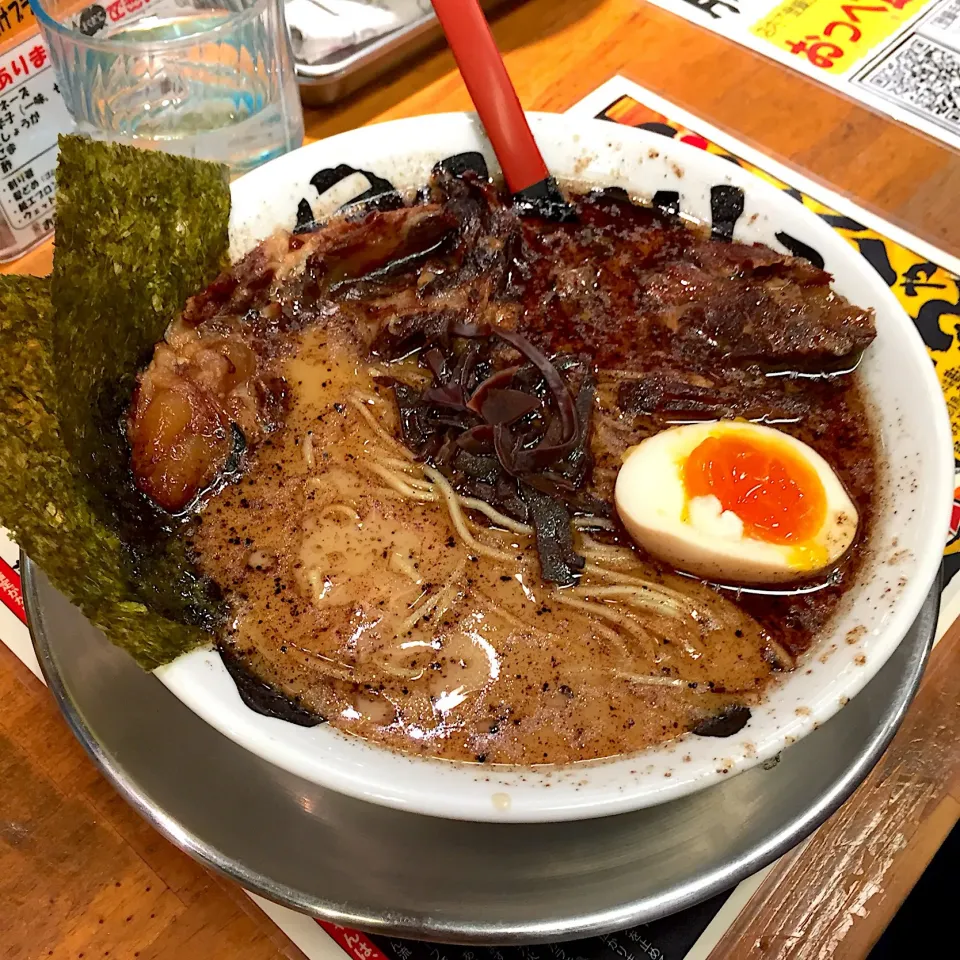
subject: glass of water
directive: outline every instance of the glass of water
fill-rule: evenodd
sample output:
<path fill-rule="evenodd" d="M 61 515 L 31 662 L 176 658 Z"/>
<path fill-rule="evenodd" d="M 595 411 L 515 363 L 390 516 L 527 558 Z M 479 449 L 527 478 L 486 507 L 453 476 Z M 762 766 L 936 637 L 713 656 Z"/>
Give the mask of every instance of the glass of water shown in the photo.
<path fill-rule="evenodd" d="M 301 145 L 305 130 L 284 14 L 284 0 L 116 0 L 92 4 L 70 0 L 33 0 L 33 7 L 48 43 L 61 92 L 78 134 L 227 163 L 237 175 Z"/>

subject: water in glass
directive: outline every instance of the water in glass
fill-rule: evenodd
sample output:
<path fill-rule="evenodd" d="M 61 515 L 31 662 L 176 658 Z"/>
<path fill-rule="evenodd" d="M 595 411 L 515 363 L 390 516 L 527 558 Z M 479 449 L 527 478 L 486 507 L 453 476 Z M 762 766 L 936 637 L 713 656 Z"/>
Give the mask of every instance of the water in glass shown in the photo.
<path fill-rule="evenodd" d="M 79 132 L 101 139 L 115 140 L 225 162 L 238 174 L 301 145 L 303 122 L 283 15 L 282 0 L 212 0 L 153 0 L 142 7 L 143 16 L 125 18 L 114 24 L 85 20 L 83 14 L 62 14 L 54 29 L 48 23 L 61 0 L 36 0 L 50 16 L 42 16 L 65 100 Z"/>

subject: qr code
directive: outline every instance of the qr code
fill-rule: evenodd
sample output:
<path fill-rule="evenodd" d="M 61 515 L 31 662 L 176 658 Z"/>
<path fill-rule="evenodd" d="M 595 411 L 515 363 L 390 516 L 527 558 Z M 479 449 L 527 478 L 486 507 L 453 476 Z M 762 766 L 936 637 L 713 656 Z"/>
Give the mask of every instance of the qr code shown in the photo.
<path fill-rule="evenodd" d="M 854 82 L 890 101 L 909 109 L 960 135 L 960 54 L 931 40 L 913 34 L 896 48 L 869 66 L 855 78 Z"/>

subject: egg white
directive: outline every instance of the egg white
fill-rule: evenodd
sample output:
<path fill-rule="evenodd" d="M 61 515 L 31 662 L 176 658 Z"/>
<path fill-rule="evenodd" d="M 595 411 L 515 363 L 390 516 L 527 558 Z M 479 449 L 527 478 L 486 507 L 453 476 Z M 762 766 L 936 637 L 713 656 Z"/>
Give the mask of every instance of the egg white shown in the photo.
<path fill-rule="evenodd" d="M 633 539 L 652 555 L 683 571 L 717 581 L 748 584 L 781 583 L 805 578 L 833 565 L 853 543 L 859 519 L 857 511 L 841 482 L 826 460 L 809 446 L 772 427 L 738 421 L 713 421 L 672 427 L 627 450 L 616 481 L 615 500 L 619 516 Z M 683 467 L 690 454 L 704 439 L 737 433 L 762 444 L 783 444 L 808 464 L 819 477 L 825 494 L 826 510 L 821 528 L 810 538 L 789 545 L 771 543 L 743 536 L 743 522 L 731 511 L 722 512 L 719 500 L 713 496 L 688 499 L 683 480 Z"/>

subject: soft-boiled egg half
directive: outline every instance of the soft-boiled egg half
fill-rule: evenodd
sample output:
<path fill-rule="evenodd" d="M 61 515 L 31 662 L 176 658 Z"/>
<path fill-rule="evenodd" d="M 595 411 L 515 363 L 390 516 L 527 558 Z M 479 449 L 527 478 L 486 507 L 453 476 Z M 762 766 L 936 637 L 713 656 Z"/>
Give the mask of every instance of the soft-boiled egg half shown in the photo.
<path fill-rule="evenodd" d="M 834 564 L 852 544 L 858 524 L 857 510 L 831 466 L 808 445 L 772 427 L 739 421 L 715 421 L 672 427 L 627 450 L 616 481 L 615 500 L 619 516 L 634 540 L 648 552 L 678 569 L 705 578 L 744 584 L 779 583 L 804 579 Z"/>

